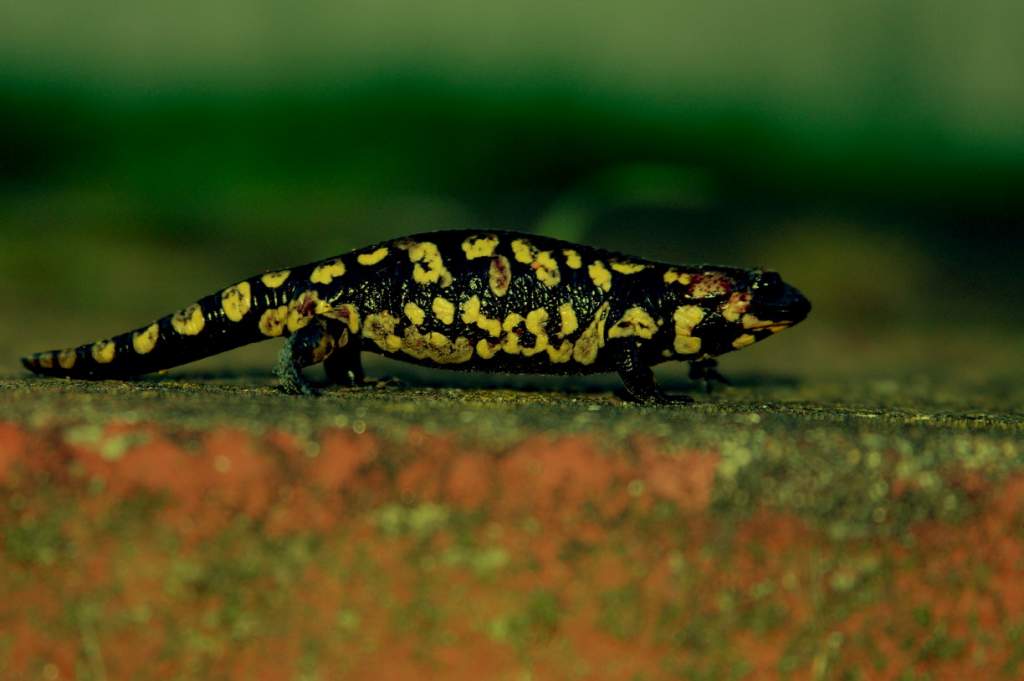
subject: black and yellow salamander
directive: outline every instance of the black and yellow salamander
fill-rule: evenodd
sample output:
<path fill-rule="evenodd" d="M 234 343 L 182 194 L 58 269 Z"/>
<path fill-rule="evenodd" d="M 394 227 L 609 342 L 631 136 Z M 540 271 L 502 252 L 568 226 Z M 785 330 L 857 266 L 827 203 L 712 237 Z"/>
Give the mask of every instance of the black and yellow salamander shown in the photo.
<path fill-rule="evenodd" d="M 300 370 L 322 361 L 330 381 L 352 387 L 365 383 L 359 352 L 368 351 L 427 366 L 474 371 L 549 374 L 619 373 L 630 398 L 643 403 L 688 402 L 686 397 L 669 398 L 655 384 L 651 366 L 671 360 L 689 361 L 697 375 L 715 376 L 713 357 L 750 345 L 804 320 L 811 307 L 807 299 L 773 272 L 712 266 L 673 266 L 537 235 L 508 232 L 440 231 L 391 240 L 322 261 L 266 273 L 234 284 L 142 328 L 75 348 L 37 353 L 21 360 L 28 369 L 41 375 L 89 379 L 121 378 L 170 368 L 261 340 L 286 337 L 276 372 L 284 392 L 316 394 Z"/>

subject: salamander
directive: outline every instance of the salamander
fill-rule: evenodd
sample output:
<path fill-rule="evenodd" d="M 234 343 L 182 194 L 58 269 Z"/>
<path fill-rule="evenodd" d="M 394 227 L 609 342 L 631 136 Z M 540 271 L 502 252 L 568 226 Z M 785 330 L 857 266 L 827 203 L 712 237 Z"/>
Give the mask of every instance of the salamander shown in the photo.
<path fill-rule="evenodd" d="M 79 347 L 37 353 L 21 359 L 26 368 L 40 375 L 87 379 L 122 378 L 167 369 L 261 340 L 285 338 L 276 371 L 282 391 L 295 394 L 316 394 L 301 369 L 322 362 L 330 382 L 352 387 L 367 384 L 359 353 L 367 351 L 426 366 L 471 371 L 570 375 L 617 371 L 630 399 L 643 403 L 684 402 L 692 398 L 666 395 L 656 384 L 651 367 L 670 360 L 688 361 L 696 374 L 714 375 L 714 357 L 752 345 L 803 320 L 810 311 L 810 301 L 773 271 L 729 267 L 671 265 L 538 235 L 498 231 L 439 231 L 386 241 L 313 263 L 268 272 L 240 281 L 140 328 Z"/>

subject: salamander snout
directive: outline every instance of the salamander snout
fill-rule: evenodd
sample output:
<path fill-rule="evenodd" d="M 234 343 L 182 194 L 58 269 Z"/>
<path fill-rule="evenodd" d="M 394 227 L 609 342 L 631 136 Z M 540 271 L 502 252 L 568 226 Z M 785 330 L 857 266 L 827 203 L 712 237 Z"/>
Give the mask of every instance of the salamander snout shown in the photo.
<path fill-rule="evenodd" d="M 759 318 L 772 320 L 789 325 L 795 324 L 806 318 L 811 309 L 811 303 L 798 289 L 784 282 L 776 272 L 765 271 L 760 273 L 751 287 L 753 295 L 751 309 Z"/>

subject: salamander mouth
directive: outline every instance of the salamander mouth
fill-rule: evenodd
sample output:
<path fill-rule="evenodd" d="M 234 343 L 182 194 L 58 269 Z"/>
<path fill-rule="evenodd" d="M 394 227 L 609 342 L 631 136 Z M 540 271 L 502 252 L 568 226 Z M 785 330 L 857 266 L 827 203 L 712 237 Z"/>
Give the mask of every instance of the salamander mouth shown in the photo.
<path fill-rule="evenodd" d="M 786 320 L 781 321 L 767 321 L 754 324 L 745 324 L 744 327 L 747 330 L 769 330 L 776 333 L 790 327 L 797 322 Z"/>
<path fill-rule="evenodd" d="M 763 288 L 755 298 L 750 311 L 758 318 L 749 325 L 745 324 L 745 328 L 752 329 L 766 329 L 776 332 L 800 322 L 807 317 L 812 305 L 801 292 L 795 288 L 778 280 L 777 284 L 766 290 Z"/>

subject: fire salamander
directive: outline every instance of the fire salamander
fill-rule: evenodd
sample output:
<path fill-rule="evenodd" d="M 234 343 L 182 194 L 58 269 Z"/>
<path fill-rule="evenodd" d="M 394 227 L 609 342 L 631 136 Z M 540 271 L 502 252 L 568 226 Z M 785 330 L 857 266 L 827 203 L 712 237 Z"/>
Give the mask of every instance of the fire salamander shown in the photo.
<path fill-rule="evenodd" d="M 666 396 L 655 384 L 651 366 L 670 360 L 689 361 L 698 374 L 715 375 L 713 357 L 751 345 L 803 320 L 811 308 L 807 299 L 773 272 L 709 266 L 673 266 L 541 236 L 507 232 L 442 231 L 388 241 L 311 264 L 265 273 L 229 286 L 142 328 L 75 348 L 37 353 L 21 360 L 28 369 L 41 375 L 90 379 L 120 378 L 166 369 L 264 339 L 286 337 L 276 372 L 285 393 L 316 394 L 300 370 L 321 361 L 331 382 L 352 386 L 365 384 L 359 352 L 368 351 L 427 366 L 475 371 L 552 374 L 619 373 L 629 397 L 641 403 L 684 402 L 691 398 Z"/>

